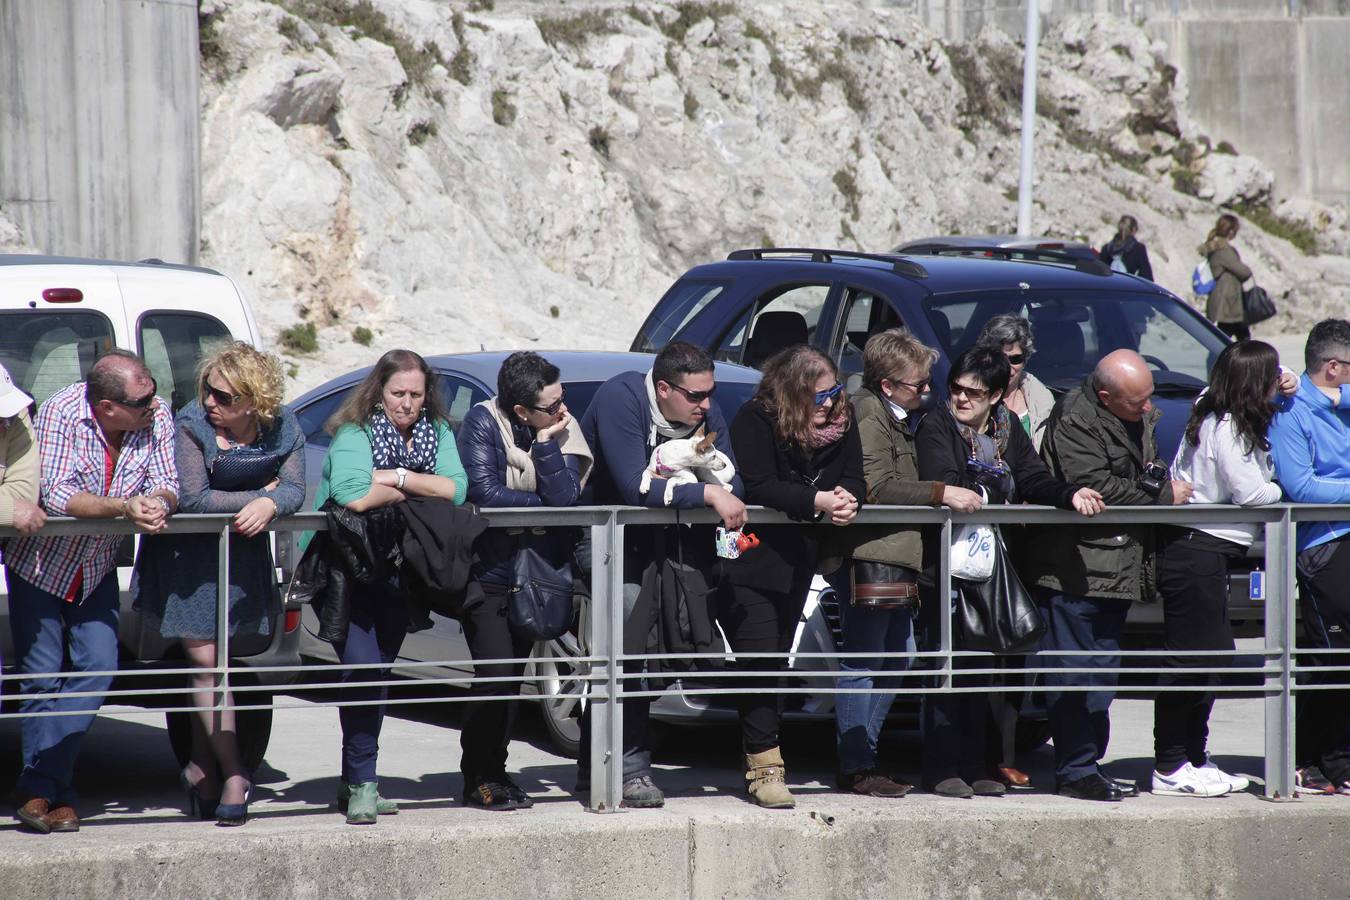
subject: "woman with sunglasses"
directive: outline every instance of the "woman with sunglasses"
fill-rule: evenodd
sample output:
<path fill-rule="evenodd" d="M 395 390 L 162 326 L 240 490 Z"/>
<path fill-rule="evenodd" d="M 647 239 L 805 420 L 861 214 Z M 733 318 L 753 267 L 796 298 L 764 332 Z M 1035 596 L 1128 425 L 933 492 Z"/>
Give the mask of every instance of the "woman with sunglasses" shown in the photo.
<path fill-rule="evenodd" d="M 279 359 L 239 341 L 204 359 L 197 372 L 198 396 L 175 415 L 175 459 L 180 482 L 179 507 L 183 513 L 233 513 L 230 543 L 228 630 L 232 642 L 269 638 L 280 622 L 281 606 L 266 527 L 275 517 L 295 513 L 305 500 L 304 435 L 292 411 L 282 406 L 283 380 Z M 217 665 L 217 538 L 211 533 L 143 537 L 131 587 L 145 625 L 164 637 L 181 640 L 190 665 L 204 670 L 193 678 L 192 753 L 182 775 L 190 812 L 223 825 L 240 825 L 246 822 L 250 785 L 238 743 L 235 712 L 213 708 L 235 702 L 228 693 L 222 698 L 213 693 L 215 675 L 205 671 Z"/>
<path fill-rule="evenodd" d="M 853 521 L 866 490 L 858 432 L 834 363 L 817 349 L 803 345 L 783 350 L 766 361 L 755 395 L 742 408 L 731 425 L 731 439 L 738 468 L 746 486 L 746 501 L 778 510 L 801 522 L 845 526 Z M 771 672 L 775 677 L 768 685 L 763 678 L 743 682 L 750 687 L 781 687 L 791 646 L 819 561 L 841 551 L 843 542 L 830 542 L 824 529 L 795 526 L 770 526 L 754 530 L 762 543 L 726 565 L 731 590 L 720 595 L 719 620 L 734 653 L 782 653 L 777 659 L 737 657 L 740 671 Z M 790 808 L 796 804 L 787 787 L 779 739 L 783 695 L 744 694 L 739 702 L 748 791 L 756 803 L 767 808 Z"/>
<path fill-rule="evenodd" d="M 953 362 L 947 378 L 948 401 L 923 420 L 917 435 L 919 478 L 963 487 L 981 493 L 986 503 L 1032 503 L 1056 506 L 1091 516 L 1105 508 L 1100 494 L 1091 488 L 1067 484 L 1054 477 L 1036 453 L 1030 439 L 1001 401 L 1011 378 L 1009 362 L 1001 350 L 976 345 Z M 989 703 L 985 692 L 925 694 L 922 712 L 924 742 L 922 760 L 923 780 L 928 789 L 943 797 L 1001 796 L 1007 791 L 1002 781 L 988 777 L 985 734 Z M 940 650 L 939 601 L 923 602 L 919 616 L 927 650 Z M 937 548 L 930 544 L 925 555 L 925 583 L 934 584 Z M 954 658 L 953 668 L 985 668 L 987 660 L 979 658 Z M 988 686 L 988 678 L 956 678 L 956 686 Z M 961 636 L 953 631 L 953 649 L 961 649 Z"/>
<path fill-rule="evenodd" d="M 504 359 L 497 377 L 497 396 L 475 405 L 466 415 L 460 431 L 460 451 L 468 476 L 468 499 L 482 507 L 558 507 L 575 505 L 588 476 L 593 456 L 567 407 L 559 369 L 535 352 L 516 352 Z M 532 642 L 511 633 L 507 613 L 514 551 L 524 537 L 494 528 L 480 537 L 460 620 L 473 659 L 523 659 L 531 653 Z M 467 703 L 461 726 L 463 797 L 465 804 L 492 810 L 528 809 L 534 802 L 506 773 L 506 762 L 518 701 L 490 699 Z M 527 537 L 531 545 L 558 569 L 569 565 L 578 536 L 576 528 L 560 528 Z M 489 699 L 518 694 L 521 684 L 507 681 L 483 683 L 475 679 L 470 695 Z M 522 676 L 525 663 L 474 664 L 476 678 Z"/>

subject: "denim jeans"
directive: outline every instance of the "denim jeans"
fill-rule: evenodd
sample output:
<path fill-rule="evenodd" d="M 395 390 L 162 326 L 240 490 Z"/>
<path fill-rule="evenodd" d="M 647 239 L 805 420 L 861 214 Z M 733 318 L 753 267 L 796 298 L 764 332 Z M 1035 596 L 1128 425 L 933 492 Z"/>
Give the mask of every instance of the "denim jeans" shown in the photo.
<path fill-rule="evenodd" d="M 871 653 L 915 652 L 914 617 L 910 610 L 878 610 L 852 606 L 848 582 L 847 577 L 829 580 L 839 599 L 843 652 Z M 839 771 L 845 775 L 872 769 L 875 764 L 878 737 L 895 696 L 890 693 L 870 694 L 838 694 L 835 699 Z M 874 677 L 873 672 L 879 670 L 908 670 L 912 661 L 908 659 L 860 658 L 840 660 L 841 675 L 837 685 L 842 689 L 867 689 L 899 686 L 899 677 Z"/>
<path fill-rule="evenodd" d="M 23 770 L 16 789 L 20 798 L 41 797 L 52 803 L 75 803 L 74 770 L 81 743 L 111 683 L 112 675 L 57 677 L 47 673 L 62 673 L 64 658 L 68 652 L 70 672 L 114 671 L 118 665 L 119 586 L 115 572 L 107 575 L 84 601 L 75 604 L 35 587 L 7 568 L 6 574 L 10 595 L 10 617 L 19 669 L 26 677 L 19 683 L 22 695 L 56 694 L 46 699 L 24 699 L 19 706 L 22 713 L 69 711 L 83 711 L 83 714 L 35 717 L 21 719 Z M 67 697 L 63 695 L 89 691 L 89 697 Z"/>
<path fill-rule="evenodd" d="M 352 599 L 350 620 L 345 640 L 334 645 L 341 663 L 349 666 L 379 664 L 388 666 L 395 662 L 407 632 L 408 616 L 406 596 L 394 581 L 384 584 L 358 585 Z M 341 699 L 351 701 L 380 701 L 376 704 L 339 707 L 338 715 L 342 733 L 342 780 L 352 785 L 376 781 L 379 741 L 388 695 L 388 687 L 367 687 L 366 682 L 387 681 L 390 677 L 388 668 L 343 669 L 338 678 L 345 686 L 340 693 Z"/>

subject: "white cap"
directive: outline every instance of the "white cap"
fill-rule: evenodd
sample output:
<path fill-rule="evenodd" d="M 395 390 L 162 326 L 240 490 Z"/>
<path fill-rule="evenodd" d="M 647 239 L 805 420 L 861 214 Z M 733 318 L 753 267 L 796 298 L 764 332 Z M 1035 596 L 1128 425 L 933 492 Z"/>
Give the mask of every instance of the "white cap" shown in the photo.
<path fill-rule="evenodd" d="M 0 417 L 6 418 L 17 415 L 33 403 L 33 399 L 16 386 L 6 368 L 0 364 Z"/>

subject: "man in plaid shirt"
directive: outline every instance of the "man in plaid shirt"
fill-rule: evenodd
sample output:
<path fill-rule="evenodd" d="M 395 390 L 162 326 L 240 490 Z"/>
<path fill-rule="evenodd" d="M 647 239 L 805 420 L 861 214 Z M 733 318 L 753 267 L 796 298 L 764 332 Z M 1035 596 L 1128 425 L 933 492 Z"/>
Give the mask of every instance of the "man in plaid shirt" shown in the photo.
<path fill-rule="evenodd" d="M 73 775 L 80 744 L 112 680 L 111 675 L 83 675 L 79 672 L 112 672 L 118 665 L 119 588 L 115 560 L 120 535 L 38 536 L 13 539 L 4 558 L 14 642 L 24 679 L 21 683 L 23 713 L 81 711 L 76 715 L 41 716 L 21 719 L 23 770 L 16 790 L 22 805 L 15 816 L 33 831 L 78 831 Z M 157 398 L 155 381 L 138 355 L 113 349 L 93 364 L 86 382 L 74 384 L 51 396 L 40 408 L 35 425 L 41 459 L 40 502 L 48 515 L 87 518 L 125 518 L 146 535 L 162 531 L 177 502 L 178 481 L 174 461 L 173 419 L 166 405 Z M 71 675 L 60 674 L 68 652 Z"/>

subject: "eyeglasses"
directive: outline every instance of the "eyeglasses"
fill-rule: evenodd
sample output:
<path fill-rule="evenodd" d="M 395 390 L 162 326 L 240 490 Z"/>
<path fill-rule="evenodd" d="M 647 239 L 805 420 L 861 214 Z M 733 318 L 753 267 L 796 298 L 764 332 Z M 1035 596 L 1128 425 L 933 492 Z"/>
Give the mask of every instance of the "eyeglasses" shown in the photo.
<path fill-rule="evenodd" d="M 826 401 L 831 401 L 840 395 L 843 390 L 843 384 L 836 383 L 833 387 L 823 391 L 816 391 L 814 397 L 815 406 L 822 406 Z"/>
<path fill-rule="evenodd" d="M 705 391 L 691 391 L 679 385 L 666 382 L 669 386 L 678 391 L 690 402 L 696 404 L 711 398 L 717 386 L 715 383 L 712 387 Z"/>
<path fill-rule="evenodd" d="M 923 388 L 931 385 L 931 379 L 925 379 L 917 383 L 912 383 L 901 380 L 897 378 L 887 378 L 894 384 L 909 387 L 917 392 Z"/>
<path fill-rule="evenodd" d="M 974 402 L 978 402 L 982 401 L 991 395 L 991 389 L 972 388 L 958 383 L 949 386 L 950 395 L 954 398 L 963 394 L 968 399 Z"/>
<path fill-rule="evenodd" d="M 1344 360 L 1334 357 L 1328 357 L 1323 361 L 1337 363 L 1344 366 L 1350 366 L 1350 361 Z"/>
<path fill-rule="evenodd" d="M 157 382 L 151 377 L 151 391 L 144 396 L 135 400 L 129 399 L 111 399 L 111 401 L 129 409 L 138 410 L 144 410 L 150 407 L 156 399 L 157 395 Z"/>
<path fill-rule="evenodd" d="M 1004 354 L 1007 360 L 1010 365 L 1018 365 L 1023 364 L 1027 358 L 1027 353 L 1016 353 L 1014 354 Z"/>
<path fill-rule="evenodd" d="M 551 404 L 545 407 L 529 406 L 530 409 L 549 415 L 556 415 L 562 408 L 565 398 L 565 388 L 558 400 Z"/>
<path fill-rule="evenodd" d="M 242 395 L 230 393 L 211 386 L 209 383 L 203 384 L 203 400 L 208 396 L 214 401 L 217 406 L 224 408 L 229 408 L 242 399 Z"/>

